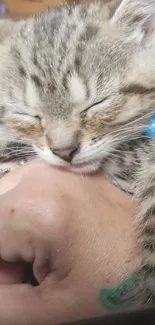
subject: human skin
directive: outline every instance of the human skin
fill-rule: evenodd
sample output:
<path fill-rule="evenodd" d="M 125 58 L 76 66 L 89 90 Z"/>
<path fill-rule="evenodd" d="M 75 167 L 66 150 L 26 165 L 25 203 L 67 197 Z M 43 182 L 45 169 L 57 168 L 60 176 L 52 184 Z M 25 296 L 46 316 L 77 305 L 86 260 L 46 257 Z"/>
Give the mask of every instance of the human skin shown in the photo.
<path fill-rule="evenodd" d="M 10 269 L 5 276 L 5 284 L 8 276 L 8 285 L 2 285 L 0 292 L 0 325 L 11 325 L 50 325 L 82 318 L 103 315 L 106 311 L 100 304 L 98 296 L 101 288 L 113 288 L 139 267 L 140 260 L 136 234 L 132 224 L 132 216 L 136 204 L 126 195 L 112 185 L 100 175 L 86 177 L 69 173 L 61 170 L 55 169 L 38 160 L 36 160 L 3 177 L 0 183 L 0 255 L 3 260 L 13 263 L 20 260 L 33 263 L 33 272 L 40 285 L 36 287 L 21 283 L 22 273 L 18 271 L 15 280 L 12 271 L 12 267 L 17 268 L 16 264 L 10 264 Z M 3 267 L 1 267 L 0 282 L 3 283 Z M 15 283 L 11 287 L 10 282 Z"/>

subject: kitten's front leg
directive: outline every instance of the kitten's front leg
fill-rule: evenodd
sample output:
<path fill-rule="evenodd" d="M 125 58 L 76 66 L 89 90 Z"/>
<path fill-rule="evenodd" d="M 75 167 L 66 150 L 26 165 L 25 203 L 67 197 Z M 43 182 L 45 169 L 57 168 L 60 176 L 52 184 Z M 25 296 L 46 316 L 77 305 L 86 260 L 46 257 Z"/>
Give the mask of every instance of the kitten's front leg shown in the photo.
<path fill-rule="evenodd" d="M 136 226 L 140 244 L 142 257 L 142 263 L 141 270 L 137 273 L 140 278 L 139 282 L 140 288 L 140 296 L 144 302 L 151 302 L 155 301 L 155 141 L 151 141 L 150 150 L 149 154 L 145 154 L 142 158 L 141 168 L 138 173 L 136 180 L 137 183 L 135 197 L 139 203 L 139 208 L 138 215 L 136 219 Z"/>

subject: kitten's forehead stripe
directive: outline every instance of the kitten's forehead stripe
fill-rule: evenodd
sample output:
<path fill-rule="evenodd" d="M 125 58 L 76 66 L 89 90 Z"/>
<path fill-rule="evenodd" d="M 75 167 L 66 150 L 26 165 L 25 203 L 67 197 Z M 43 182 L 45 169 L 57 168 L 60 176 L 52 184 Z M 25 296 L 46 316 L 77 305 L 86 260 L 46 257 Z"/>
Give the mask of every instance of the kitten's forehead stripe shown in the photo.
<path fill-rule="evenodd" d="M 82 6 L 80 9 L 80 16 L 83 20 L 84 19 L 87 17 L 88 11 L 86 6 Z"/>
<path fill-rule="evenodd" d="M 66 72 L 64 72 L 64 74 L 62 78 L 62 84 L 64 88 L 68 91 L 68 80 L 69 76 L 73 75 L 72 74 L 72 72 L 71 68 L 67 67 Z"/>
<path fill-rule="evenodd" d="M 36 87 L 40 88 L 42 85 L 41 79 L 36 75 L 35 74 L 31 74 L 31 79 L 34 83 Z"/>
<path fill-rule="evenodd" d="M 0 105 L 0 124 L 3 124 L 3 119 L 5 115 L 6 109 L 4 105 Z"/>
<path fill-rule="evenodd" d="M 25 70 L 23 66 L 19 66 L 19 73 L 21 77 L 26 77 L 26 75 L 27 75 Z"/>
<path fill-rule="evenodd" d="M 95 36 L 96 36 L 97 33 L 99 29 L 97 26 L 89 24 L 90 25 L 87 25 L 84 31 L 80 37 L 80 41 L 86 41 L 86 42 L 90 40 Z"/>
<path fill-rule="evenodd" d="M 77 72 L 79 72 L 79 70 L 81 66 L 81 61 L 79 56 L 77 55 L 76 55 L 74 63 L 75 67 Z"/>
<path fill-rule="evenodd" d="M 21 55 L 20 51 L 16 48 L 14 47 L 16 46 L 12 46 L 12 52 L 14 56 L 17 60 L 20 60 L 21 59 Z"/>
<path fill-rule="evenodd" d="M 46 74 L 43 68 L 39 62 L 37 55 L 37 54 L 34 50 L 33 56 L 33 60 L 32 58 L 35 67 L 41 72 L 44 77 L 46 77 Z"/>

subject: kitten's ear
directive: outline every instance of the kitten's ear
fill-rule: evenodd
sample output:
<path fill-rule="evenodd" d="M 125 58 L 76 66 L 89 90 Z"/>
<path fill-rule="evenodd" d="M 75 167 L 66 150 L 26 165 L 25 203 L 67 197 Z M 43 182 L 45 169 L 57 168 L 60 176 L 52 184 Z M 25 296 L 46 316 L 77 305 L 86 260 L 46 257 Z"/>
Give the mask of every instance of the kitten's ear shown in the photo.
<path fill-rule="evenodd" d="M 111 20 L 112 24 L 119 27 L 124 30 L 124 32 L 127 34 L 125 35 L 131 39 L 135 39 L 136 42 L 139 43 L 145 42 L 152 34 L 155 30 L 155 0 L 122 0 L 121 4 L 120 4 Z"/>

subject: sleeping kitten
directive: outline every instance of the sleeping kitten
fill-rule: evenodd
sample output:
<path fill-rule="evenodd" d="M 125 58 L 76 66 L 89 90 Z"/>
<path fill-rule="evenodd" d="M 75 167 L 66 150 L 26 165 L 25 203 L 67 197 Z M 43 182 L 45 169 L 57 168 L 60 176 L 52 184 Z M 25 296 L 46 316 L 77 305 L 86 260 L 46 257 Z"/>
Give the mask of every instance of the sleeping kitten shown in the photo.
<path fill-rule="evenodd" d="M 149 298 L 155 297 L 155 168 L 154 160 L 155 156 L 154 141 L 146 138 L 144 134 L 148 119 L 154 114 L 155 107 L 155 0 L 123 0 L 112 16 L 109 5 L 101 2 L 97 2 L 72 6 L 64 6 L 40 14 L 18 22 L 10 22 L 2 28 L 0 50 L 0 144 L 3 152 L 9 142 L 20 142 L 33 147 L 33 151 L 48 163 L 56 166 L 60 166 L 73 172 L 82 173 L 88 173 L 103 170 L 105 175 L 122 189 L 135 195 L 139 199 L 140 213 L 137 220 L 142 250 L 142 288 L 144 288 L 144 298 Z"/>

